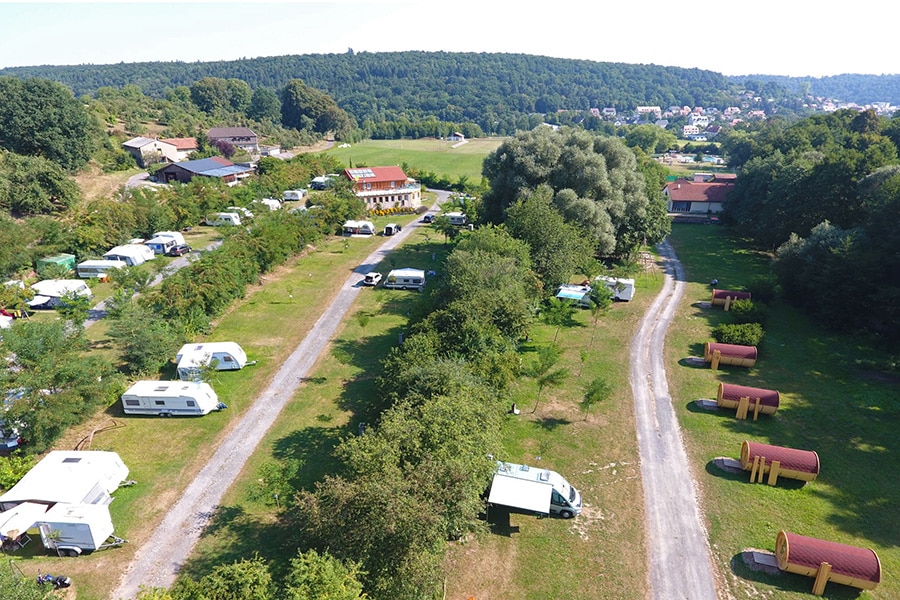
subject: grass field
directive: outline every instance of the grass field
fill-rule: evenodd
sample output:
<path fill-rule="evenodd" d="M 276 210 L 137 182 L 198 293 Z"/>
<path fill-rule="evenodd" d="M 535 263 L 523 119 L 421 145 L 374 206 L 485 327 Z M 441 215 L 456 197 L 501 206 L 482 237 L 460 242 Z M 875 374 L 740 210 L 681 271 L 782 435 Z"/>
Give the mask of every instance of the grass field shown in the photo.
<path fill-rule="evenodd" d="M 346 148 L 334 147 L 328 151 L 348 165 L 357 166 L 361 165 L 374 166 L 399 165 L 404 164 L 441 175 L 445 175 L 455 182 L 461 177 L 467 177 L 469 181 L 476 183 L 481 180 L 481 167 L 483 159 L 503 142 L 503 138 L 474 138 L 453 149 L 453 143 L 444 140 L 430 139 L 408 140 L 366 140 Z"/>
<path fill-rule="evenodd" d="M 769 258 L 746 249 L 722 228 L 700 225 L 675 225 L 671 236 L 677 253 L 686 267 L 688 288 L 667 342 L 669 388 L 686 434 L 689 455 L 701 492 L 715 560 L 731 598 L 801 599 L 809 597 L 813 579 L 790 574 L 768 576 L 748 570 L 738 556 L 746 547 L 773 551 L 777 532 L 781 530 L 876 550 L 885 575 L 877 591 L 859 594 L 851 588 L 834 584 L 826 586 L 826 598 L 900 598 L 900 582 L 890 574 L 900 571 L 900 520 L 896 517 L 900 499 L 900 479 L 896 475 L 896 458 L 900 443 L 896 430 L 900 409 L 897 404 L 898 382 L 867 368 L 880 360 L 878 352 L 862 341 L 822 331 L 797 310 L 780 302 L 773 304 L 755 368 L 726 367 L 718 371 L 685 365 L 684 357 L 702 355 L 702 342 L 711 341 L 710 328 L 726 318 L 723 309 L 700 309 L 696 303 L 710 298 L 709 280 L 717 278 L 724 289 L 746 285 L 754 275 L 768 273 Z M 784 478 L 775 486 L 749 483 L 749 475 L 730 475 L 716 469 L 711 462 L 718 456 L 738 458 L 743 440 L 816 451 L 820 457 L 821 473 L 817 480 L 802 486 Z M 719 381 L 779 390 L 782 402 L 775 416 L 738 421 L 733 411 L 708 412 L 694 407 L 695 398 L 714 398 Z"/>

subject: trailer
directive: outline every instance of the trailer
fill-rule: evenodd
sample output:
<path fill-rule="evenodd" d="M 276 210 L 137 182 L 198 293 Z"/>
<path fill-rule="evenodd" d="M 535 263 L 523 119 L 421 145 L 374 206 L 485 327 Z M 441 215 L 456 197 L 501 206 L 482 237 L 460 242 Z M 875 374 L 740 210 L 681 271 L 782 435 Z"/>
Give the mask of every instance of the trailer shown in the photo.
<path fill-rule="evenodd" d="M 582 507 L 582 498 L 578 491 L 558 473 L 547 469 L 535 468 L 525 465 L 502 462 L 498 462 L 497 469 L 493 477 L 488 496 L 488 503 L 510 507 L 541 515 L 556 514 L 563 518 L 571 518 L 581 513 Z"/>
<path fill-rule="evenodd" d="M 108 278 L 110 271 L 124 268 L 128 266 L 124 261 L 114 260 L 87 260 L 77 264 L 77 273 L 80 278 L 96 278 L 101 279 Z"/>
<path fill-rule="evenodd" d="M 411 268 L 392 269 L 382 283 L 383 288 L 392 288 L 404 290 L 411 289 L 421 291 L 425 284 L 425 272 L 422 270 Z"/>
<path fill-rule="evenodd" d="M 302 189 L 287 190 L 283 192 L 283 201 L 301 201 L 308 193 L 306 189 L 300 188 Z"/>
<path fill-rule="evenodd" d="M 81 280 L 68 279 L 56 280 L 49 279 L 33 283 L 31 287 L 35 294 L 33 298 L 27 302 L 29 307 L 37 309 L 51 309 L 61 305 L 64 301 L 63 298 L 68 294 L 73 294 L 80 297 L 92 298 L 92 292 L 85 282 Z"/>
<path fill-rule="evenodd" d="M 113 535 L 114 529 L 108 505 L 104 504 L 72 504 L 58 503 L 42 514 L 36 522 L 44 547 L 62 556 L 77 556 L 86 552 L 90 552 L 120 545 L 126 541 Z"/>
<path fill-rule="evenodd" d="M 227 342 L 210 342 L 185 344 L 176 354 L 177 370 L 179 378 L 184 381 L 199 380 L 201 371 L 205 367 L 212 365 L 218 370 L 239 370 L 248 364 L 246 353 L 238 343 L 225 341 Z"/>
<path fill-rule="evenodd" d="M 181 232 L 173 231 L 160 231 L 154 233 L 150 239 L 161 238 L 170 238 L 174 239 L 177 245 L 187 244 L 183 234 Z"/>
<path fill-rule="evenodd" d="M 166 237 L 156 237 L 146 242 L 145 245 L 151 249 L 156 254 L 164 255 L 172 248 L 178 245 L 178 242 L 173 237 L 164 236 Z"/>
<path fill-rule="evenodd" d="M 465 226 L 468 222 L 468 218 L 466 214 L 461 212 L 449 212 L 444 214 L 444 216 L 448 217 L 450 224 L 456 226 Z"/>
<path fill-rule="evenodd" d="M 592 288 L 587 285 L 563 284 L 559 286 L 555 295 L 558 299 L 570 301 L 577 306 L 584 308 L 591 308 L 593 301 L 591 297 Z"/>
<path fill-rule="evenodd" d="M 203 382 L 185 381 L 164 381 L 142 380 L 132 385 L 121 397 L 124 413 L 136 415 L 152 415 L 165 417 L 176 416 L 202 416 L 214 411 L 224 409 L 226 405 L 218 401 L 217 395 L 209 384 Z"/>
<path fill-rule="evenodd" d="M 148 261 L 155 259 L 155 255 L 152 249 L 142 243 L 138 244 L 130 244 L 132 243 L 114 247 L 104 254 L 103 258 L 107 260 L 119 260 L 124 262 L 129 266 L 136 266 Z"/>
<path fill-rule="evenodd" d="M 611 290 L 614 301 L 629 301 L 633 299 L 635 291 L 635 280 L 630 278 L 620 278 L 605 276 L 597 276 L 594 281 L 607 286 Z"/>

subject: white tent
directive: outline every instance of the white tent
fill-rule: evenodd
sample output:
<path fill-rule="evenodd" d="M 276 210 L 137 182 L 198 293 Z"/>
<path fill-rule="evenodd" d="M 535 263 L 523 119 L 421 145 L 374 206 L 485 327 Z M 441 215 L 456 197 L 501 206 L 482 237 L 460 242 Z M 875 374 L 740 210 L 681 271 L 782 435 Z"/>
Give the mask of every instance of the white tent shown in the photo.
<path fill-rule="evenodd" d="M 0 513 L 0 538 L 16 539 L 21 535 L 34 526 L 36 522 L 47 510 L 47 505 L 37 503 L 25 502 L 16 506 L 9 510 Z"/>
<path fill-rule="evenodd" d="M 48 279 L 33 284 L 31 288 L 35 293 L 35 297 L 26 304 L 34 308 L 43 307 L 50 308 L 59 305 L 61 298 L 67 294 L 73 293 L 77 295 L 89 298 L 92 297 L 91 290 L 83 280 L 67 279 L 58 280 Z"/>
<path fill-rule="evenodd" d="M 140 265 L 149 260 L 153 260 L 155 257 L 153 250 L 143 244 L 124 244 L 126 245 L 116 246 L 107 252 L 102 256 L 106 259 L 123 261 L 130 266 Z"/>
<path fill-rule="evenodd" d="M 247 363 L 247 357 L 245 352 L 237 342 L 224 341 L 226 342 L 210 342 L 185 344 L 176 354 L 177 372 L 181 380 L 191 380 L 198 379 L 201 368 L 210 364 L 215 360 L 217 370 L 237 370 L 243 368 Z"/>
<path fill-rule="evenodd" d="M 186 243 L 185 239 L 182 233 L 175 231 L 160 231 L 153 234 L 152 238 L 170 238 L 175 240 L 177 244 L 181 245 Z"/>

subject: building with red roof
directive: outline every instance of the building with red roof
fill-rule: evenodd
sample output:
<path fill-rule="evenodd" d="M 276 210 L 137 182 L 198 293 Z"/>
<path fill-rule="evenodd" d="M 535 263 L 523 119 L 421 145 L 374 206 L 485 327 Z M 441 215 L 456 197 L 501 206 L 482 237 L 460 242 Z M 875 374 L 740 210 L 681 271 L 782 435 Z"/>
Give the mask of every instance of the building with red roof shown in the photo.
<path fill-rule="evenodd" d="M 734 188 L 736 176 L 732 174 L 718 174 L 709 176 L 704 174 L 696 174 L 694 180 L 680 179 L 667 183 L 662 193 L 667 197 L 667 208 L 669 213 L 689 213 L 698 214 L 717 213 L 721 212 L 729 192 Z"/>
<path fill-rule="evenodd" d="M 421 185 L 413 179 L 408 177 L 399 166 L 388 166 L 386 167 L 376 167 L 354 168 L 345 169 L 342 175 L 352 182 L 354 191 L 358 197 L 365 202 L 367 209 L 373 210 L 400 207 L 417 208 L 421 206 Z"/>

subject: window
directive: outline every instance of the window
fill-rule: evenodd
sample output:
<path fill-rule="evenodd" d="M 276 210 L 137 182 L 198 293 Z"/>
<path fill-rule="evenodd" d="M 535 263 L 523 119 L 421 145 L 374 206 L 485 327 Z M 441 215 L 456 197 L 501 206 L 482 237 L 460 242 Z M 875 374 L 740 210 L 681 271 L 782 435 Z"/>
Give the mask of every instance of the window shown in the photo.
<path fill-rule="evenodd" d="M 235 360 L 229 355 L 228 355 L 223 358 L 223 362 L 232 362 Z"/>
<path fill-rule="evenodd" d="M 139 406 L 140 402 L 136 399 L 125 399 L 124 402 L 126 406 Z"/>
<path fill-rule="evenodd" d="M 165 406 L 165 401 L 163 400 L 155 400 L 154 403 L 157 406 Z"/>
<path fill-rule="evenodd" d="M 188 407 L 195 407 L 196 405 L 195 401 L 191 400 L 189 400 L 185 402 Z"/>

